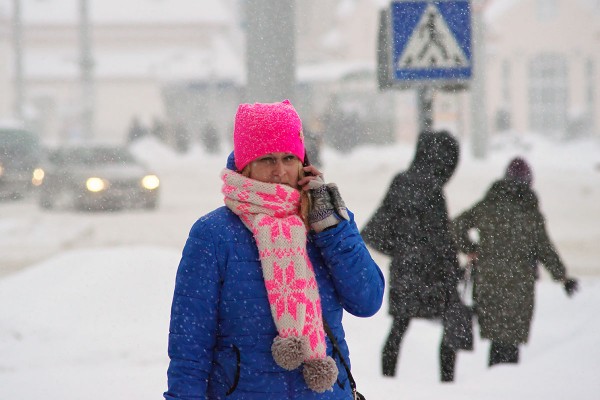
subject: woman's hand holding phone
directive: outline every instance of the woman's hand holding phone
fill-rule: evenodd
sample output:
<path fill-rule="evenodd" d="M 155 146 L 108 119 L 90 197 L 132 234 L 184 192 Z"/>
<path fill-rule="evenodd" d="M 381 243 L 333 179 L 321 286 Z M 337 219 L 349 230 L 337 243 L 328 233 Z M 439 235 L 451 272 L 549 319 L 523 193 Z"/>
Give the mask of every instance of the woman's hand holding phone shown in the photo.
<path fill-rule="evenodd" d="M 315 166 L 309 164 L 302 167 L 304 172 L 304 177 L 298 181 L 298 185 L 305 191 L 315 189 L 320 186 L 324 184 L 323 175 Z"/>

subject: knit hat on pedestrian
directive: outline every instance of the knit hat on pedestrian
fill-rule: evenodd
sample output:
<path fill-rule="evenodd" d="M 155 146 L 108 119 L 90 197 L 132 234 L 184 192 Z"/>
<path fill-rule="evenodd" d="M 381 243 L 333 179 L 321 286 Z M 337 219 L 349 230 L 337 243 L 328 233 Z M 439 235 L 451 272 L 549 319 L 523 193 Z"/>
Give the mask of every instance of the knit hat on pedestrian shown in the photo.
<path fill-rule="evenodd" d="M 240 104 L 236 113 L 233 137 L 234 145 L 235 164 L 238 171 L 242 171 L 244 167 L 257 158 L 269 153 L 278 152 L 286 152 L 294 155 L 304 162 L 305 155 L 304 139 L 302 131 L 302 123 L 298 114 L 288 99 L 282 102 L 268 103 Z"/>
<path fill-rule="evenodd" d="M 516 181 L 522 183 L 529 185 L 532 183 L 533 178 L 531 169 L 527 162 L 521 157 L 515 157 L 509 164 L 506 170 L 505 177 Z"/>

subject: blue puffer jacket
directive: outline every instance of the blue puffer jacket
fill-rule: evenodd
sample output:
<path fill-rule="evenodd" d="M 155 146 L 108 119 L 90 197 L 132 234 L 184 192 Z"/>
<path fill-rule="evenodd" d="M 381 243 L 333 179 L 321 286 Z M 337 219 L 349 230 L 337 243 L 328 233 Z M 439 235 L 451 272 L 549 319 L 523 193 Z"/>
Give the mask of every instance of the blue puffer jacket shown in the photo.
<path fill-rule="evenodd" d="M 221 207 L 198 220 L 193 226 L 184 248 L 177 274 L 171 317 L 168 352 L 171 359 L 168 371 L 168 390 L 164 395 L 166 399 L 257 399 L 261 400 L 308 399 L 351 399 L 351 392 L 344 367 L 335 355 L 339 371 L 338 382 L 331 391 L 319 394 L 308 389 L 304 381 L 301 368 L 288 372 L 275 363 L 271 354 L 271 345 L 277 333 L 271 314 L 256 244 L 252 234 L 235 214 L 225 207 Z M 350 213 L 351 221 L 343 221 L 333 228 L 320 233 L 309 232 L 307 250 L 315 271 L 322 303 L 323 315 L 337 339 L 345 359 L 349 361 L 349 354 L 342 325 L 343 309 L 354 315 L 364 317 L 373 316 L 381 306 L 384 288 L 383 275 L 366 248 Z M 332 346 L 327 338 L 327 355 L 332 355 Z"/>

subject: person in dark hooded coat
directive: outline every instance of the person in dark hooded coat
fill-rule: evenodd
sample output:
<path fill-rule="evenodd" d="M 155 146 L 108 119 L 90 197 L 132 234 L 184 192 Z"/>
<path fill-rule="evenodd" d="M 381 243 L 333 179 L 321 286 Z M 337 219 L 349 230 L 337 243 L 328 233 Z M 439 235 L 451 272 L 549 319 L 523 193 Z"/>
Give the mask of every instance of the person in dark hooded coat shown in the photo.
<path fill-rule="evenodd" d="M 419 135 L 414 159 L 408 170 L 395 176 L 382 203 L 361 232 L 364 240 L 371 247 L 391 257 L 389 290 L 389 312 L 393 319 L 393 324 L 382 352 L 382 371 L 384 376 L 394 376 L 402 339 L 411 318 L 442 319 L 447 309 L 459 300 L 456 288 L 461 272 L 458 262 L 457 251 L 449 226 L 449 220 L 443 188 L 453 174 L 459 159 L 459 145 L 455 138 L 445 131 L 433 132 L 426 131 Z M 440 353 L 441 381 L 453 381 L 456 349 L 444 340 L 441 344 Z"/>
<path fill-rule="evenodd" d="M 527 343 L 534 309 L 535 283 L 539 263 L 543 264 L 555 280 L 562 282 L 569 297 L 577 290 L 577 280 L 567 278 L 566 270 L 546 231 L 544 218 L 540 211 L 537 196 L 531 187 L 532 181 L 532 170 L 523 158 L 517 157 L 510 162 L 503 179 L 494 182 L 482 200 L 458 216 L 452 224 L 460 250 L 468 255 L 469 259 L 475 260 L 473 300 L 476 308 L 481 337 L 491 340 L 489 366 L 504 363 L 517 363 L 519 359 L 519 344 Z M 473 229 L 477 230 L 479 238 L 475 243 L 468 234 Z"/>

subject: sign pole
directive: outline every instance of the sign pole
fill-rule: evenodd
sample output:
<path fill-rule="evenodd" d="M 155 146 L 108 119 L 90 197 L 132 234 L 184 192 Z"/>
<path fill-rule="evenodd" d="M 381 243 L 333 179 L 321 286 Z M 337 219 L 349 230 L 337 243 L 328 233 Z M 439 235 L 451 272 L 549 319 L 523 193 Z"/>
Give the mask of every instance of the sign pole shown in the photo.
<path fill-rule="evenodd" d="M 472 76 L 471 9 L 470 0 L 449 0 L 443 1 L 421 0 L 399 0 L 390 2 L 390 7 L 380 13 L 380 29 L 378 37 L 378 82 L 380 90 L 400 90 L 416 88 L 419 126 L 420 131 L 433 130 L 433 105 L 435 90 L 441 90 L 454 92 L 468 89 Z"/>
<path fill-rule="evenodd" d="M 429 85 L 423 85 L 418 87 L 417 94 L 418 98 L 417 100 L 419 108 L 419 131 L 421 132 L 433 129 L 433 100 L 434 88 Z"/>
<path fill-rule="evenodd" d="M 473 69 L 473 82 L 471 92 L 471 137 L 472 153 L 475 158 L 484 159 L 487 154 L 487 145 L 488 139 L 485 94 L 485 39 L 483 13 L 483 9 L 486 1 L 478 0 L 474 7 L 473 30 L 474 56 Z"/>

